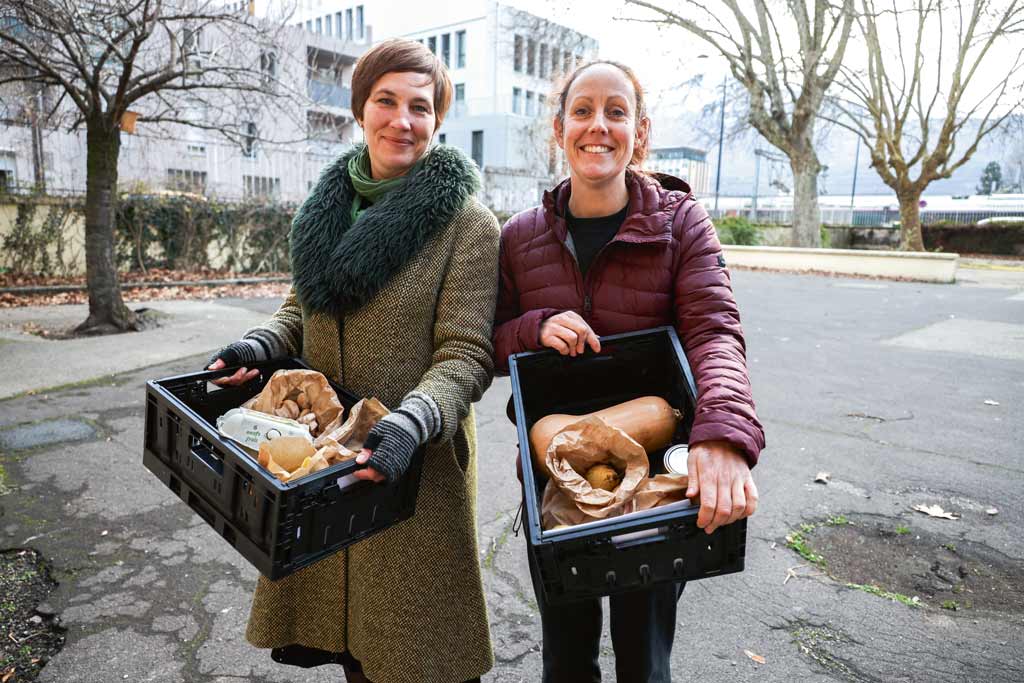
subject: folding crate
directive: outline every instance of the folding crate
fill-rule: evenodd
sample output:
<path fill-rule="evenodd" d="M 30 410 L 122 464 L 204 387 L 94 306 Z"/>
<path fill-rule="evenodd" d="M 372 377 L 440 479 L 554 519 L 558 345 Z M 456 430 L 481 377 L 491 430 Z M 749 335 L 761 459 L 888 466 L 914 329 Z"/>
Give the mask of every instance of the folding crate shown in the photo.
<path fill-rule="evenodd" d="M 261 371 L 259 377 L 239 387 L 217 387 L 210 380 L 232 374 L 236 369 L 199 372 L 147 382 L 143 464 L 264 575 L 276 580 L 407 518 L 414 514 L 422 464 L 422 452 L 417 453 L 402 480 L 390 485 L 356 479 L 352 472 L 363 467 L 351 460 L 284 484 L 257 463 L 255 457 L 235 442 L 221 435 L 215 426 L 217 417 L 257 395 L 276 370 L 307 368 L 299 359 L 285 359 L 253 365 Z M 331 383 L 347 413 L 358 398 L 339 385 Z"/>
<path fill-rule="evenodd" d="M 689 364 L 673 327 L 663 327 L 601 338 L 601 352 L 572 357 L 549 350 L 511 355 L 509 364 L 524 483 L 526 539 L 536 589 L 549 605 L 624 592 L 671 581 L 692 580 L 744 570 L 746 519 L 721 528 L 709 536 L 695 524 L 699 508 L 686 501 L 548 532 L 541 529 L 541 499 L 547 478 L 533 470 L 528 433 L 535 421 L 551 413 L 585 414 L 643 396 L 660 396 L 684 414 L 673 443 L 687 443 L 696 404 L 696 389 Z M 648 454 L 652 475 L 663 472 L 663 449 Z"/>

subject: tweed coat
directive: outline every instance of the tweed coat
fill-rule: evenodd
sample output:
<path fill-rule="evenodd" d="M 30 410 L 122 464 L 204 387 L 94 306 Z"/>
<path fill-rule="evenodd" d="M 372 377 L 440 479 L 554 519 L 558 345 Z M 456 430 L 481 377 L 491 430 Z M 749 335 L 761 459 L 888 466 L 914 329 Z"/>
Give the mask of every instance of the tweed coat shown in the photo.
<path fill-rule="evenodd" d="M 490 337 L 497 287 L 498 225 L 492 214 L 468 193 L 451 212 L 451 218 L 432 233 L 398 270 L 353 310 L 323 310 L 324 292 L 303 296 L 302 286 L 324 274 L 308 268 L 330 268 L 332 277 L 352 264 L 331 262 L 321 243 L 315 259 L 301 251 L 316 242 L 310 231 L 329 231 L 331 221 L 344 221 L 353 190 L 344 169 L 347 156 L 328 169 L 292 226 L 293 288 L 289 297 L 265 327 L 285 341 L 290 351 L 360 396 L 375 396 L 392 409 L 413 389 L 433 397 L 441 412 L 441 434 L 427 445 L 415 516 L 277 582 L 259 577 L 246 636 L 256 647 L 271 648 L 294 644 L 336 652 L 348 651 L 362 663 L 366 676 L 377 683 L 455 683 L 478 677 L 491 668 L 493 658 L 478 559 L 476 519 L 476 431 L 471 403 L 479 399 L 494 375 Z M 393 229 L 381 221 L 422 220 L 446 201 L 452 187 L 478 177 L 471 163 L 453 150 L 438 148 L 418 176 L 361 215 L 351 229 L 375 219 L 374 232 Z M 346 255 L 374 259 L 374 253 Z M 420 211 L 417 202 L 435 207 Z"/>
<path fill-rule="evenodd" d="M 600 251 L 583 277 L 577 264 L 565 220 L 571 187 L 569 179 L 545 194 L 542 205 L 516 214 L 504 226 L 501 237 L 501 281 L 495 322 L 494 339 L 497 371 L 507 373 L 509 354 L 541 348 L 539 330 L 544 319 L 570 309 L 581 315 L 598 335 L 615 334 L 664 325 L 675 325 L 686 352 L 698 389 L 698 403 L 689 441 L 727 440 L 743 452 L 753 467 L 764 444 L 764 431 L 756 416 L 746 368 L 745 344 L 738 311 L 717 235 L 706 211 L 692 196 L 686 183 L 671 176 L 627 173 L 628 206 L 626 219 L 612 240 Z"/>

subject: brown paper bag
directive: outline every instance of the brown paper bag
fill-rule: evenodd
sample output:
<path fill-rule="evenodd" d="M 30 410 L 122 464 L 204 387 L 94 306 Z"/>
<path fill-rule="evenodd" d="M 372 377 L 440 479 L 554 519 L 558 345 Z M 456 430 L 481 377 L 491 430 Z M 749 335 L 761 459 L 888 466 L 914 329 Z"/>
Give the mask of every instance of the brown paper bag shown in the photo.
<path fill-rule="evenodd" d="M 332 430 L 321 434 L 314 442 L 314 447 L 318 448 L 317 455 L 322 454 L 332 464 L 349 460 L 355 458 L 362 448 L 369 431 L 381 418 L 389 413 L 388 409 L 375 398 L 361 399 L 352 408 L 346 421 Z"/>
<path fill-rule="evenodd" d="M 643 447 L 620 429 L 611 426 L 599 417 L 589 416 L 569 425 L 553 437 L 545 457 L 545 463 L 551 474 L 550 480 L 584 514 L 596 520 L 620 514 L 648 474 L 649 464 Z M 593 488 L 584 478 L 584 474 L 592 465 L 606 463 L 623 473 L 621 484 L 613 491 Z"/>
<path fill-rule="evenodd" d="M 297 402 L 301 393 L 309 403 L 309 408 L 315 416 L 317 428 L 310 430 L 314 437 L 336 427 L 345 412 L 335 392 L 323 374 L 313 370 L 294 369 L 292 370 L 280 370 L 274 373 L 260 393 L 245 403 L 242 407 L 284 417 L 293 416 L 280 414 L 287 401 Z"/>
<path fill-rule="evenodd" d="M 661 474 L 649 478 L 639 486 L 633 500 L 633 511 L 645 510 L 680 501 L 685 500 L 685 493 L 688 486 L 688 474 Z"/>

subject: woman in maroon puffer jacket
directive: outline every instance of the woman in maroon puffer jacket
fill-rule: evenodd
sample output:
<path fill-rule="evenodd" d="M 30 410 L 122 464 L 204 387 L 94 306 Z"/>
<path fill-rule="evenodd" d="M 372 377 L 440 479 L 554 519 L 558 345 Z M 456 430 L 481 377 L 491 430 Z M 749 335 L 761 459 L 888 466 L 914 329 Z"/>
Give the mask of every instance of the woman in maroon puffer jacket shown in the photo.
<path fill-rule="evenodd" d="M 517 214 L 503 227 L 501 239 L 501 277 L 494 335 L 496 368 L 507 373 L 509 354 L 548 347 L 573 356 L 600 347 L 598 336 L 674 324 L 692 367 L 698 391 L 698 403 L 689 440 L 689 497 L 700 496 L 699 526 L 708 532 L 754 513 L 758 494 L 750 473 L 764 444 L 764 432 L 755 414 L 745 363 L 745 343 L 721 248 L 710 219 L 684 182 L 670 176 L 645 174 L 638 169 L 646 153 L 650 125 L 645 112 L 642 89 L 631 69 L 615 63 L 597 62 L 583 66 L 570 75 L 559 97 L 553 132 L 570 166 L 570 178 L 545 194 L 543 205 Z M 670 683 L 669 657 L 674 636 L 676 603 L 683 586 L 670 584 L 610 598 L 611 626 L 618 682 Z M 602 623 L 600 600 L 588 600 L 548 610 L 539 594 L 543 631 L 544 682 L 600 681 L 598 649 Z"/>

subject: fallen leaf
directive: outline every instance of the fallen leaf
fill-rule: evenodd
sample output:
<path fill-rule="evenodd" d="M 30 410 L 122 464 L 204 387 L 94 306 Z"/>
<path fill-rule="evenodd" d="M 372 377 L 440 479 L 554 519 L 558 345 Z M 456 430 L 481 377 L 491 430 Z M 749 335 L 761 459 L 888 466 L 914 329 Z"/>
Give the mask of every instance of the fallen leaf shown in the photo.
<path fill-rule="evenodd" d="M 997 508 L 992 507 L 986 509 L 986 513 L 989 515 L 997 515 L 999 511 L 998 510 Z"/>
<path fill-rule="evenodd" d="M 765 664 L 766 662 L 765 658 L 748 650 L 744 650 L 744 654 L 757 663 L 761 664 Z"/>
<path fill-rule="evenodd" d="M 960 517 L 953 513 L 944 511 L 939 505 L 928 505 L 918 504 L 913 507 L 914 511 L 919 511 L 932 517 L 941 518 L 952 520 L 956 520 Z"/>
<path fill-rule="evenodd" d="M 6 683 L 13 677 L 16 669 L 12 668 L 5 673 L 2 679 L 0 679 L 0 683 Z"/>
<path fill-rule="evenodd" d="M 109 531 L 107 530 L 103 530 L 100 535 L 103 536 L 104 536 L 108 535 Z"/>
<path fill-rule="evenodd" d="M 829 484 L 831 477 L 831 473 L 822 471 L 818 472 L 814 480 L 817 483 Z"/>
<path fill-rule="evenodd" d="M 999 402 L 992 400 L 985 400 L 984 403 L 985 405 L 994 406 L 999 406 L 1000 404 Z"/>

